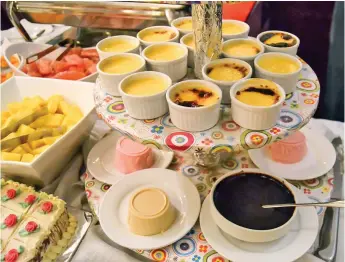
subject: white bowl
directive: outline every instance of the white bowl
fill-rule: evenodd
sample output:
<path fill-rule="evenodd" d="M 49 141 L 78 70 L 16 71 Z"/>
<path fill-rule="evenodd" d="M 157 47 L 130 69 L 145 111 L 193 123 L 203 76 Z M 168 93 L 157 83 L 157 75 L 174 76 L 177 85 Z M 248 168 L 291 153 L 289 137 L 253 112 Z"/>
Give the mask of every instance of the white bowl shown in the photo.
<path fill-rule="evenodd" d="M 269 31 L 265 31 L 261 33 L 257 36 L 257 40 L 259 41 L 263 44 L 265 48 L 265 52 L 278 52 L 285 53 L 296 56 L 298 49 L 298 48 L 300 44 L 300 39 L 295 35 L 288 32 L 276 30 L 271 30 Z M 296 43 L 294 46 L 288 47 L 275 47 L 267 45 L 261 42 L 261 41 L 260 38 L 267 33 L 282 33 L 287 34 L 291 36 L 296 39 Z"/>
<path fill-rule="evenodd" d="M 162 116 L 168 112 L 168 107 L 165 95 L 172 82 L 171 78 L 165 74 L 157 72 L 146 71 L 132 74 L 128 76 L 121 81 L 119 85 L 119 90 L 123 100 L 126 109 L 129 115 L 134 118 L 143 120 L 148 119 L 153 119 Z M 125 93 L 123 89 L 128 81 L 145 77 L 151 77 L 149 76 L 162 78 L 167 84 L 167 88 L 163 91 L 159 93 L 153 95 L 147 96 L 140 96 L 132 95 Z"/>
<path fill-rule="evenodd" d="M 171 22 L 171 26 L 175 28 L 179 31 L 181 37 L 194 31 L 193 30 L 193 29 L 190 30 L 178 28 L 177 25 L 184 20 L 192 20 L 192 17 L 190 16 L 186 17 L 181 17 L 176 19 Z"/>
<path fill-rule="evenodd" d="M 234 237 L 243 241 L 250 242 L 268 242 L 276 240 L 282 237 L 287 234 L 292 224 L 296 217 L 297 212 L 297 208 L 295 208 L 294 212 L 290 219 L 284 224 L 279 227 L 273 229 L 265 230 L 256 230 L 243 227 L 236 224 L 230 221 L 223 216 L 217 209 L 214 203 L 214 193 L 217 186 L 222 181 L 226 178 L 230 176 L 237 175 L 243 173 L 260 173 L 272 177 L 272 178 L 281 182 L 286 186 L 293 195 L 296 203 L 298 203 L 296 196 L 293 192 L 292 187 L 288 182 L 281 178 L 277 177 L 255 168 L 250 168 L 246 169 L 243 169 L 230 172 L 218 179 L 212 188 L 210 193 L 211 199 L 211 214 L 218 227 L 222 229 L 226 233 Z"/>
<path fill-rule="evenodd" d="M 278 84 L 282 87 L 284 88 L 286 94 L 293 93 L 296 89 L 296 85 L 298 81 L 300 72 L 301 72 L 303 66 L 300 60 L 293 56 L 285 53 L 281 53 L 271 52 L 269 53 L 265 53 L 260 55 L 256 57 L 254 61 L 255 71 L 255 76 L 259 78 L 262 78 L 270 80 L 277 83 Z M 269 56 L 273 57 L 276 56 L 281 56 L 289 58 L 295 62 L 299 65 L 299 69 L 296 71 L 292 73 L 283 74 L 281 73 L 274 73 L 266 70 L 262 68 L 258 65 L 258 61 L 262 58 L 265 57 L 269 57 Z"/>
<path fill-rule="evenodd" d="M 174 42 L 178 42 L 179 38 L 179 32 L 176 28 L 168 26 L 153 26 L 144 29 L 138 32 L 137 37 L 141 43 L 143 47 L 144 48 L 153 44 L 159 43 Z M 154 31 L 155 30 L 164 30 L 171 31 L 175 33 L 175 36 L 172 38 L 166 41 L 158 42 L 149 42 L 142 39 L 141 36 L 146 33 L 150 31 Z"/>
<path fill-rule="evenodd" d="M 202 70 L 202 74 L 205 81 L 206 80 L 212 82 L 219 86 L 222 91 L 222 99 L 221 103 L 224 104 L 230 104 L 231 101 L 230 98 L 229 92 L 232 86 L 237 82 L 243 79 L 247 79 L 251 77 L 252 75 L 252 69 L 250 65 L 246 62 L 238 59 L 226 58 L 222 58 L 224 59 L 220 59 L 214 60 L 210 62 L 203 66 Z M 207 75 L 207 71 L 210 67 L 221 64 L 226 64 L 229 63 L 234 63 L 240 65 L 244 67 L 248 70 L 248 72 L 246 76 L 239 80 L 233 81 L 224 81 L 216 80 L 211 78 Z"/>
<path fill-rule="evenodd" d="M 243 38 L 247 38 L 249 33 L 250 27 L 247 23 L 238 20 L 234 20 L 228 19 L 230 20 L 222 20 L 222 22 L 223 24 L 230 23 L 242 25 L 244 27 L 244 31 L 240 33 L 236 34 L 222 34 L 223 39 L 227 40 L 232 39 Z"/>
<path fill-rule="evenodd" d="M 142 53 L 142 55 L 145 59 L 146 60 L 148 69 L 154 71 L 160 72 L 165 74 L 169 76 L 173 82 L 175 82 L 183 78 L 187 73 L 187 66 L 188 50 L 184 45 L 177 43 L 169 42 L 165 42 L 167 43 L 162 43 L 154 44 L 145 48 Z M 167 45 L 176 46 L 183 49 L 185 54 L 181 57 L 174 60 L 168 61 L 159 61 L 153 60 L 147 57 L 146 54 L 149 50 L 153 48 L 157 48 L 161 46 L 165 46 Z"/>
<path fill-rule="evenodd" d="M 16 43 L 9 46 L 4 50 L 4 57 L 10 68 L 14 71 L 14 75 L 21 76 L 32 77 L 24 73 L 22 70 L 21 70 L 25 64 L 25 59 L 31 55 L 44 50 L 52 45 L 47 44 L 43 44 L 28 42 L 22 43 Z M 54 60 L 62 53 L 65 48 L 66 47 L 62 47 L 50 53 L 44 57 L 49 59 Z M 24 58 L 22 61 L 22 58 L 18 68 L 13 65 L 10 61 L 10 56 L 17 54 Z M 97 79 L 98 73 L 96 72 L 85 77 L 78 80 L 79 81 L 89 82 L 93 82 Z M 93 48 L 84 48 L 87 49 L 95 49 Z"/>
<path fill-rule="evenodd" d="M 279 117 L 281 108 L 283 103 L 285 99 L 285 92 L 283 88 L 279 85 L 275 83 L 270 83 L 276 85 L 280 93 L 280 98 L 278 102 L 273 105 L 269 106 L 254 106 L 243 103 L 236 99 L 236 92 L 242 88 L 247 84 L 247 81 L 260 80 L 259 78 L 252 78 L 248 79 L 242 80 L 233 85 L 230 90 L 231 104 L 231 111 L 233 120 L 240 126 L 248 129 L 255 130 L 263 130 L 268 129 L 275 125 Z M 261 79 L 265 81 L 267 80 Z"/>
<path fill-rule="evenodd" d="M 224 57 L 231 58 L 239 59 L 245 61 L 250 64 L 250 66 L 254 67 L 254 59 L 259 55 L 263 53 L 264 53 L 265 49 L 261 42 L 256 40 L 255 38 L 247 37 L 249 38 L 237 39 L 231 39 L 224 42 L 222 46 L 222 54 Z M 245 42 L 253 44 L 260 50 L 259 53 L 253 56 L 234 56 L 224 52 L 224 47 L 226 47 L 228 45 L 238 43 L 247 43 Z"/>
<path fill-rule="evenodd" d="M 104 59 L 100 61 L 97 65 L 97 71 L 98 71 L 101 83 L 101 88 L 105 90 L 108 93 L 114 96 L 121 96 L 120 92 L 119 91 L 119 83 L 126 77 L 134 73 L 142 71 L 145 71 L 146 69 L 145 59 L 139 55 L 130 53 L 124 53 L 120 54 L 117 54 Z M 138 68 L 136 70 L 121 74 L 107 73 L 102 71 L 101 67 L 103 63 L 107 61 L 118 57 L 131 57 L 136 58 L 141 61 L 141 66 Z"/>
<path fill-rule="evenodd" d="M 170 114 L 170 118 L 174 125 L 180 129 L 187 131 L 203 131 L 211 128 L 217 124 L 219 118 L 220 112 L 220 105 L 222 96 L 222 92 L 220 88 L 216 85 L 210 82 L 203 80 L 187 80 L 178 83 L 174 85 L 168 90 L 166 94 L 166 98 L 168 102 Z M 195 83 L 202 84 L 206 86 L 211 89 L 218 94 L 219 98 L 218 102 L 212 105 L 194 108 L 187 107 L 181 106 L 173 102 L 171 98 L 171 94 L 174 89 L 186 83 Z"/>
<path fill-rule="evenodd" d="M 97 117 L 94 110 L 93 91 L 94 84 L 73 81 L 53 79 L 34 78 L 22 77 L 14 77 L 2 84 L 1 89 L 1 110 L 4 111 L 9 103 L 18 102 L 22 101 L 24 97 L 30 97 L 38 95 L 45 99 L 49 98 L 51 95 L 58 94 L 63 95 L 66 101 L 78 105 L 84 115 L 82 119 L 59 139 L 30 163 L 11 161 L 1 161 L 1 171 L 10 177 L 17 181 L 46 185 L 50 184 L 60 173 L 79 148 L 83 141 L 87 138 L 92 127 Z"/>
<path fill-rule="evenodd" d="M 184 45 L 188 50 L 188 56 L 187 63 L 188 67 L 194 68 L 194 49 L 183 42 L 189 38 L 194 38 L 194 33 L 187 33 L 189 34 L 185 34 L 180 40 L 180 43 Z"/>
<path fill-rule="evenodd" d="M 119 36 L 114 36 L 108 37 L 104 39 L 97 43 L 96 48 L 97 51 L 99 55 L 100 59 L 103 59 L 111 56 L 116 54 L 123 53 L 127 53 L 140 54 L 140 41 L 136 38 L 132 36 L 122 35 L 117 35 Z M 120 40 L 120 39 L 123 40 L 133 43 L 135 47 L 125 52 L 110 52 L 102 51 L 101 49 L 104 44 L 109 41 Z"/>

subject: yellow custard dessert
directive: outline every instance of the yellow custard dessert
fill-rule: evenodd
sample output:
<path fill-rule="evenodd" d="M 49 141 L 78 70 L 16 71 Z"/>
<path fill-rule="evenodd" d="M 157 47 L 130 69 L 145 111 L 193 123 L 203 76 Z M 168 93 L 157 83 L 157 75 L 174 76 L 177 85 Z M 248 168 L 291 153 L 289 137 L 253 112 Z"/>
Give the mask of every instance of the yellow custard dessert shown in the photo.
<path fill-rule="evenodd" d="M 260 48 L 256 45 L 254 43 L 242 41 L 241 42 L 237 42 L 231 43 L 223 47 L 223 52 L 231 56 L 238 57 L 246 57 L 253 56 L 257 55 L 260 51 Z"/>
<path fill-rule="evenodd" d="M 195 44 L 194 37 L 192 36 L 188 36 L 190 37 L 187 37 L 183 40 L 184 44 L 188 46 L 193 49 L 195 49 Z"/>
<path fill-rule="evenodd" d="M 263 56 L 262 58 L 258 60 L 258 64 L 261 68 L 273 73 L 287 74 L 292 73 L 293 73 L 299 70 L 300 65 L 290 58 L 283 56 Z"/>
<path fill-rule="evenodd" d="M 127 56 L 121 56 L 119 57 L 114 57 L 108 58 L 103 61 L 100 66 L 100 68 L 103 72 L 111 74 L 123 74 L 127 73 L 132 72 L 140 68 L 143 64 L 143 62 L 139 59 L 135 57 Z"/>
<path fill-rule="evenodd" d="M 136 44 L 131 41 L 129 41 L 122 39 L 113 39 L 106 41 L 100 46 L 100 50 L 106 52 L 114 52 L 121 53 L 129 51 L 135 48 L 136 46 Z"/>
<path fill-rule="evenodd" d="M 175 27 L 183 30 L 188 30 L 192 31 L 193 29 L 192 23 L 192 19 L 190 18 L 186 19 L 184 19 L 180 22 L 176 23 Z"/>
<path fill-rule="evenodd" d="M 218 94 L 210 88 L 201 84 L 191 83 L 185 83 L 185 84 L 178 86 L 172 94 L 171 98 L 173 102 L 179 105 L 187 107 L 199 107 L 212 105 L 217 103 L 219 99 Z"/>
<path fill-rule="evenodd" d="M 260 39 L 260 41 L 267 45 L 274 47 L 290 47 L 296 44 L 297 42 L 297 40 L 295 38 L 288 34 L 278 32 L 276 33 L 268 33 L 263 35 Z"/>
<path fill-rule="evenodd" d="M 149 48 L 145 54 L 149 59 L 157 61 L 170 61 L 175 60 L 181 58 L 185 54 L 185 50 L 182 48 L 178 46 L 172 45 L 158 45 L 160 46 L 156 46 Z"/>
<path fill-rule="evenodd" d="M 172 225 L 175 220 L 176 216 L 176 209 L 171 205 L 167 195 L 161 190 L 157 188 L 144 188 L 139 191 L 133 195 L 130 201 L 129 210 L 128 222 L 130 230 L 135 234 L 139 235 L 148 236 L 153 235 L 164 232 Z"/>
<path fill-rule="evenodd" d="M 263 79 L 249 79 L 245 84 L 240 90 L 236 92 L 236 99 L 248 105 L 255 106 L 269 106 L 273 105 L 279 101 L 281 95 L 276 84 L 271 81 Z"/>
<path fill-rule="evenodd" d="M 241 33 L 245 31 L 245 29 L 244 25 L 230 22 L 223 22 L 222 27 L 222 34 L 227 35 L 232 35 Z"/>
<path fill-rule="evenodd" d="M 153 30 L 153 29 L 146 32 L 143 32 L 140 36 L 140 37 L 143 41 L 150 42 L 164 42 L 168 41 L 172 39 L 176 36 L 175 32 L 171 31 L 172 30 L 161 29 L 157 29 Z"/>
<path fill-rule="evenodd" d="M 248 70 L 246 67 L 233 63 L 225 63 L 223 64 L 219 64 L 211 67 L 207 69 L 207 75 L 211 78 L 215 80 L 224 81 L 234 81 L 242 79 L 244 77 L 248 74 Z"/>
<path fill-rule="evenodd" d="M 156 94 L 161 92 L 167 89 L 169 87 L 168 86 L 165 81 L 161 78 L 157 77 L 142 77 L 144 78 L 133 79 L 126 84 L 123 88 L 124 92 L 130 95 L 143 96 L 147 96 Z"/>

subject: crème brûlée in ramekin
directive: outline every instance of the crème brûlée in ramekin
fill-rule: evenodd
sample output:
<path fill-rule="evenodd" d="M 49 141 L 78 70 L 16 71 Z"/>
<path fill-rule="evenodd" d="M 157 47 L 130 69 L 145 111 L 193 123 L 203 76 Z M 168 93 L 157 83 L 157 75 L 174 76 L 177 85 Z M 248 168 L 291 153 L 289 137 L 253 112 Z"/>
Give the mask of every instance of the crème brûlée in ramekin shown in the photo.
<path fill-rule="evenodd" d="M 179 37 L 179 32 L 176 28 L 167 26 L 152 26 L 154 27 L 149 27 L 142 30 L 137 34 L 137 37 L 140 41 L 144 47 L 146 47 L 150 45 L 155 43 L 170 42 L 177 42 Z"/>
<path fill-rule="evenodd" d="M 248 24 L 244 22 L 236 20 L 223 20 L 222 23 L 222 35 L 224 39 L 244 38 L 248 37 L 249 29 L 250 29 Z"/>
<path fill-rule="evenodd" d="M 221 81 L 234 81 L 239 80 L 245 77 L 249 72 L 248 68 L 244 66 L 234 63 L 228 63 L 224 63 L 215 65 L 207 68 L 206 73 L 211 79 Z"/>
<path fill-rule="evenodd" d="M 224 45 L 223 50 L 223 52 L 227 54 L 232 57 L 249 57 L 257 55 L 261 50 L 259 46 L 249 41 L 241 40 L 243 41 L 238 41 L 227 44 L 229 45 Z"/>
<path fill-rule="evenodd" d="M 192 18 L 191 17 L 187 17 L 185 18 L 184 18 L 174 24 L 175 27 L 179 29 L 191 31 L 193 30 Z"/>
<path fill-rule="evenodd" d="M 130 56 L 124 55 L 126 56 L 117 56 L 108 58 L 103 61 L 100 65 L 100 70 L 105 73 L 110 74 L 123 74 L 136 71 L 138 69 L 143 66 L 143 61 L 136 56 L 134 56 L 128 55 Z"/>
<path fill-rule="evenodd" d="M 153 46 L 145 52 L 145 56 L 150 59 L 156 61 L 171 61 L 176 60 L 183 57 L 186 53 L 184 49 L 177 45 L 161 45 L 157 46 Z"/>

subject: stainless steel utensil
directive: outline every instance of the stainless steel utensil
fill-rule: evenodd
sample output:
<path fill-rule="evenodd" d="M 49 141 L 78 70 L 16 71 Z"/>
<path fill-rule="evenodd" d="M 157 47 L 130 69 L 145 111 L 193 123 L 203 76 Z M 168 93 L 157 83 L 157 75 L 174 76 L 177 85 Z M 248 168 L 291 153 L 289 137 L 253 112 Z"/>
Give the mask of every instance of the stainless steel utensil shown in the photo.
<path fill-rule="evenodd" d="M 321 229 L 320 236 L 320 246 L 316 252 L 315 255 L 324 260 L 328 262 L 334 261 L 336 255 L 337 247 L 338 236 L 339 218 L 339 208 L 328 208 L 325 213 L 324 223 Z M 331 195 L 333 199 L 343 199 L 344 195 L 343 191 L 344 189 L 343 185 L 344 167 L 344 150 L 342 141 L 340 137 L 336 137 L 332 142 L 337 154 L 336 162 L 333 168 L 334 172 L 334 178 L 333 183 L 334 187 L 333 191 Z"/>
<path fill-rule="evenodd" d="M 292 207 L 302 207 L 313 206 L 330 207 L 341 208 L 345 208 L 345 201 L 343 200 L 336 200 L 338 201 L 333 201 L 318 203 L 306 203 L 288 204 L 280 204 L 266 205 L 262 205 L 263 208 L 273 208 Z"/>

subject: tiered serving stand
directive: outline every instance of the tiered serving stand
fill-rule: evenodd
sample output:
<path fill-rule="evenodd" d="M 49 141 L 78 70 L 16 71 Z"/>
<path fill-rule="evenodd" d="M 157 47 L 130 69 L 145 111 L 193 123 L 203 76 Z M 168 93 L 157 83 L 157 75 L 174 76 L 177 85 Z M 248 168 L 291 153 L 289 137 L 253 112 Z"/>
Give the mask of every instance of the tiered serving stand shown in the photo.
<path fill-rule="evenodd" d="M 180 130 L 173 125 L 168 114 L 156 119 L 138 120 L 131 118 L 128 114 L 120 97 L 114 97 L 102 91 L 98 78 L 94 91 L 94 98 L 98 116 L 106 122 L 110 127 L 135 140 L 146 145 L 174 152 L 174 158 L 169 168 L 178 172 L 182 175 L 189 177 L 198 189 L 202 201 L 204 200 L 217 178 L 232 170 L 255 167 L 248 155 L 248 150 L 259 148 L 284 138 L 307 124 L 315 112 L 319 101 L 320 87 L 317 77 L 312 68 L 302 60 L 303 69 L 299 78 L 296 91 L 286 97 L 279 119 L 274 127 L 266 130 L 258 131 L 249 130 L 241 127 L 232 121 L 230 106 L 221 105 L 221 115 L 217 125 L 211 129 L 201 132 L 188 132 Z M 228 261 L 214 250 L 207 242 L 202 233 L 198 221 L 190 232 L 184 237 L 173 244 L 164 248 L 153 250 L 133 250 L 136 252 L 155 261 L 206 261 L 219 262 Z M 325 201 L 329 199 L 332 187 L 333 174 L 331 170 L 329 173 L 319 178 L 303 181 L 289 181 L 314 201 Z M 98 215 L 102 198 L 111 185 L 98 181 L 87 172 L 83 176 L 85 183 L 86 193 L 90 204 L 95 214 Z M 194 156 L 196 151 L 209 153 L 226 152 L 227 157 L 221 159 L 214 168 L 199 166 Z M 193 73 L 190 69 L 185 79 L 195 78 Z M 318 213 L 321 219 L 324 212 L 324 208 L 319 208 Z"/>

